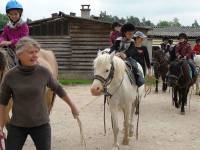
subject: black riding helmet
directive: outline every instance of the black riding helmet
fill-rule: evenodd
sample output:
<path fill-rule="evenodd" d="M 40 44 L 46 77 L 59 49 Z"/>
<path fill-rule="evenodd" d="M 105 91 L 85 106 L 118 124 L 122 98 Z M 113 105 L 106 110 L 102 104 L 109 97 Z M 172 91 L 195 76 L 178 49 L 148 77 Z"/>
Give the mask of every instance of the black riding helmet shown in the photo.
<path fill-rule="evenodd" d="M 196 43 L 199 42 L 200 42 L 200 37 L 199 37 L 196 39 Z"/>
<path fill-rule="evenodd" d="M 133 32 L 135 30 L 135 26 L 134 25 L 130 23 L 127 23 L 123 25 L 121 29 L 122 36 L 125 37 L 125 33 L 128 32 Z"/>
<path fill-rule="evenodd" d="M 186 34 L 187 33 L 180 33 L 178 37 L 178 39 L 182 39 L 180 38 L 185 39 L 187 40 L 188 38 Z"/>
<path fill-rule="evenodd" d="M 168 41 L 169 39 L 169 37 L 168 36 L 164 36 L 162 39 L 162 41 Z"/>
<path fill-rule="evenodd" d="M 115 27 L 121 27 L 122 25 L 118 22 L 113 22 L 112 25 L 112 29 L 114 32 Z"/>

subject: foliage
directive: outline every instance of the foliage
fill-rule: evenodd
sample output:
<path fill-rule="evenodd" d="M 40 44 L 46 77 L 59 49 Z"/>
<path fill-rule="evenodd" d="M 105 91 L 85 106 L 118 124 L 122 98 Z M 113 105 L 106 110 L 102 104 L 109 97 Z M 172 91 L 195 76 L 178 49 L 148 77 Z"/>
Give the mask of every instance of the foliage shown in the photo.
<path fill-rule="evenodd" d="M 0 31 L 8 21 L 8 17 L 6 15 L 2 14 L 0 14 Z"/>
<path fill-rule="evenodd" d="M 104 21 L 110 22 L 114 22 L 115 21 L 119 22 L 123 24 L 127 22 L 129 22 L 137 26 L 154 26 L 154 24 L 149 20 L 144 19 L 146 18 L 142 18 L 141 22 L 140 19 L 136 17 L 132 16 L 131 16 L 124 18 L 123 17 L 119 18 L 118 16 L 107 15 L 106 12 L 107 11 L 101 11 L 100 15 L 100 19 Z"/>
<path fill-rule="evenodd" d="M 170 21 L 160 20 L 158 24 L 157 25 L 157 26 L 162 27 L 181 27 L 181 23 L 180 25 L 178 18 L 174 18 L 173 21 Z"/>
<path fill-rule="evenodd" d="M 200 27 L 200 26 L 197 21 L 196 19 L 192 25 L 192 27 Z"/>
<path fill-rule="evenodd" d="M 90 80 L 78 80 L 72 79 L 74 80 L 67 79 L 69 80 L 60 79 L 62 80 L 59 80 L 60 83 L 64 85 L 69 85 L 82 84 L 90 84 L 93 82 Z"/>

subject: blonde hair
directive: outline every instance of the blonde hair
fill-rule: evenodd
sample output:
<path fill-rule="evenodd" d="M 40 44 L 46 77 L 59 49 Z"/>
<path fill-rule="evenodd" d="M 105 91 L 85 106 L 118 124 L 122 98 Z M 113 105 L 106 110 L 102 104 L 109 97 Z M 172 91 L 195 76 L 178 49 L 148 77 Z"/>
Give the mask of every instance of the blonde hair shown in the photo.
<path fill-rule="evenodd" d="M 17 42 L 16 47 L 15 51 L 16 49 L 16 54 L 20 53 L 26 50 L 27 49 L 22 48 L 26 45 L 30 45 L 38 49 L 39 51 L 40 49 L 40 45 L 37 41 L 30 37 L 27 36 L 22 38 Z"/>

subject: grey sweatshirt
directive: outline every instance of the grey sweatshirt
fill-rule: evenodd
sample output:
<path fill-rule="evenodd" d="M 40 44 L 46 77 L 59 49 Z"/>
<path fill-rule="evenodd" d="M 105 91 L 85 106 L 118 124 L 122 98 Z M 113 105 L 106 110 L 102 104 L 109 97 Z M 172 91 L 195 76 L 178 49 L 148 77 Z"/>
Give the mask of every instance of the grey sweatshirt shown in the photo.
<path fill-rule="evenodd" d="M 54 78 L 53 80 L 52 74 L 45 68 L 39 65 L 37 65 L 33 67 L 24 67 L 20 65 L 15 67 L 8 71 L 8 73 L 6 74 L 1 86 L 0 93 L 0 104 L 5 105 L 9 104 L 8 103 L 10 98 L 12 97 L 13 101 L 13 105 L 11 121 L 10 124 L 21 127 L 34 127 L 42 125 L 49 122 L 49 115 L 47 105 L 44 99 L 44 94 L 46 86 L 53 90 L 59 97 L 63 97 L 67 94 L 66 93 L 62 87 L 60 85 Z"/>

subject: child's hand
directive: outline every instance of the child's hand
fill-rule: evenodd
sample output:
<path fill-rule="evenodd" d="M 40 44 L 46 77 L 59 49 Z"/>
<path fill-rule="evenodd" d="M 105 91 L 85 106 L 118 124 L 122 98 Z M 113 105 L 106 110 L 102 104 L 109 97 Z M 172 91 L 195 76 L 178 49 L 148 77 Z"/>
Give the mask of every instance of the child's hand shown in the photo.
<path fill-rule="evenodd" d="M 0 47 L 2 47 L 11 45 L 11 42 L 9 41 L 3 41 L 0 43 Z"/>
<path fill-rule="evenodd" d="M 121 52 L 117 52 L 115 55 L 123 59 L 127 58 L 126 57 L 126 54 Z"/>

